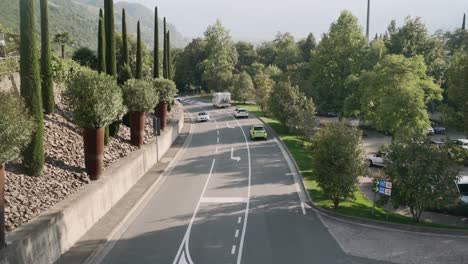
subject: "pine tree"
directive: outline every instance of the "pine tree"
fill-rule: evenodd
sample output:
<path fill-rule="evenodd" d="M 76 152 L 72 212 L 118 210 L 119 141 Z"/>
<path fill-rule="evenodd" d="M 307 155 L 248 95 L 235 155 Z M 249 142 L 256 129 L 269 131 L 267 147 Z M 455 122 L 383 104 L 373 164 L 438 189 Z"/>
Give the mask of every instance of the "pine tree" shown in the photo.
<path fill-rule="evenodd" d="M 167 78 L 170 80 L 174 79 L 173 78 L 172 58 L 171 51 L 170 38 L 170 34 L 168 30 L 167 35 L 167 55 Z"/>
<path fill-rule="evenodd" d="M 106 54 L 105 49 L 106 44 L 105 37 L 104 17 L 102 8 L 101 8 L 99 14 L 98 37 L 98 72 L 100 73 L 102 72 L 106 72 L 106 62 L 105 58 Z"/>
<path fill-rule="evenodd" d="M 465 13 L 463 17 L 462 30 L 464 30 L 466 29 L 466 15 Z"/>
<path fill-rule="evenodd" d="M 164 16 L 163 23 L 163 78 L 167 78 L 167 47 L 166 30 L 166 19 Z"/>
<path fill-rule="evenodd" d="M 105 0 L 104 4 L 105 16 L 105 24 L 106 46 L 106 72 L 110 75 L 116 77 L 117 72 L 116 61 L 115 35 L 114 14 L 114 7 L 113 0 Z"/>
<path fill-rule="evenodd" d="M 20 65 L 21 87 L 21 94 L 30 112 L 34 117 L 36 130 L 33 134 L 31 142 L 23 152 L 25 169 L 26 174 L 33 176 L 40 176 L 43 169 L 44 163 L 43 134 L 43 123 L 42 100 L 38 61 L 36 51 L 36 29 L 34 11 L 34 0 L 20 0 L 20 35 L 21 39 L 20 48 Z"/>
<path fill-rule="evenodd" d="M 53 113 L 55 107 L 54 92 L 54 85 L 52 77 L 51 58 L 50 54 L 51 54 L 49 34 L 48 23 L 48 0 L 40 0 L 41 20 L 41 74 L 42 80 L 41 84 L 43 105 L 45 114 Z"/>
<path fill-rule="evenodd" d="M 125 65 L 125 64 L 129 65 L 129 55 L 128 40 L 127 33 L 126 18 L 126 14 L 125 9 L 122 9 L 122 64 Z"/>
<path fill-rule="evenodd" d="M 142 79 L 142 49 L 141 44 L 142 46 L 141 39 L 141 34 L 140 25 L 140 21 L 138 21 L 137 26 L 137 42 L 136 61 L 136 74 L 135 78 L 138 79 Z"/>
<path fill-rule="evenodd" d="M 160 76 L 160 72 L 159 53 L 159 32 L 158 9 L 159 8 L 155 7 L 155 23 L 154 42 L 154 58 L 153 73 L 153 77 L 155 78 L 159 78 Z"/>

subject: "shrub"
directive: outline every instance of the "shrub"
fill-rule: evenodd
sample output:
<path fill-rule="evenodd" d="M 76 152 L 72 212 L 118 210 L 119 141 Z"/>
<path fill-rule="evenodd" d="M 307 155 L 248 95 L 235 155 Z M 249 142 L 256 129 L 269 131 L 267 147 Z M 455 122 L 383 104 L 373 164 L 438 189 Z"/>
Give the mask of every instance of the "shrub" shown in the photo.
<path fill-rule="evenodd" d="M 136 112 L 147 112 L 153 110 L 156 105 L 159 101 L 159 97 L 158 92 L 151 82 L 143 80 L 129 79 L 122 88 L 124 97 L 124 103 L 129 111 Z"/>
<path fill-rule="evenodd" d="M 74 119 L 76 124 L 83 128 L 99 128 L 107 126 L 115 120 L 120 118 L 127 110 L 123 104 L 122 91 L 116 82 L 114 78 L 103 73 L 100 74 L 94 71 L 88 70 L 82 70 L 71 79 L 65 92 L 65 96 L 69 103 L 74 114 Z"/>
<path fill-rule="evenodd" d="M 160 98 L 159 99 L 163 101 L 167 101 L 167 102 L 174 98 L 175 94 L 177 93 L 177 89 L 175 83 L 172 81 L 165 79 L 161 78 L 158 78 L 153 80 L 153 84 L 155 88 L 158 92 Z"/>
<path fill-rule="evenodd" d="M 12 93 L 0 92 L 0 114 L 0 165 L 11 161 L 17 159 L 26 145 L 30 142 L 34 124 L 32 117 L 27 113 L 27 109 L 23 101 L 16 95 Z"/>
<path fill-rule="evenodd" d="M 82 47 L 74 52 L 72 59 L 77 62 L 81 65 L 87 67 L 89 67 L 93 69 L 97 69 L 97 57 L 94 51 L 86 47 Z"/>

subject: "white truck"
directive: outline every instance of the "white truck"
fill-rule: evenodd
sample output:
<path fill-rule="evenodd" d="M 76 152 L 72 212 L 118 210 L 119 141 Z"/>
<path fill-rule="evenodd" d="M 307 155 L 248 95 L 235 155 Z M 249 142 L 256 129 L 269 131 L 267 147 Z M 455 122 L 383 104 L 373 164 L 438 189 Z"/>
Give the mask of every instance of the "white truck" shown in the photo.
<path fill-rule="evenodd" d="M 212 102 L 214 107 L 222 108 L 231 106 L 231 93 L 227 92 L 217 92 L 219 93 L 214 93 L 213 96 Z"/>

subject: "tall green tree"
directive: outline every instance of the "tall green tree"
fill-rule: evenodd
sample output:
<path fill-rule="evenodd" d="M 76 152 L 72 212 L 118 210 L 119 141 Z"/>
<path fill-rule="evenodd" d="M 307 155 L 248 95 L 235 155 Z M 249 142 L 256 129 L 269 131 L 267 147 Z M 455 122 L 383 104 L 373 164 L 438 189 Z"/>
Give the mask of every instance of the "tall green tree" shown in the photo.
<path fill-rule="evenodd" d="M 153 62 L 153 78 L 160 78 L 160 71 L 159 52 L 159 26 L 158 9 L 159 8 L 155 7 L 155 19 L 154 44 L 154 48 L 153 57 L 154 55 Z"/>
<path fill-rule="evenodd" d="M 258 60 L 258 56 L 254 47 L 253 44 L 247 42 L 241 41 L 240 41 L 235 44 L 235 46 L 238 56 L 238 61 L 236 67 L 237 71 L 242 71 L 249 67 L 255 62 Z"/>
<path fill-rule="evenodd" d="M 53 42 L 57 44 L 61 47 L 61 56 L 63 60 L 65 57 L 65 49 L 66 45 L 70 45 L 74 43 L 73 42 L 68 32 L 58 32 L 54 37 Z"/>
<path fill-rule="evenodd" d="M 138 21 L 137 26 L 137 44 L 136 63 L 136 73 L 135 78 L 138 79 L 142 79 L 142 46 L 141 48 L 142 43 L 141 36 L 140 21 Z"/>
<path fill-rule="evenodd" d="M 113 0 L 104 0 L 105 22 L 106 46 L 106 73 L 114 77 L 117 77 L 116 52 L 115 37 L 114 11 L 114 5 Z"/>
<path fill-rule="evenodd" d="M 298 102 L 300 94 L 298 86 L 294 86 L 287 80 L 285 81 L 281 81 L 275 84 L 272 91 L 268 108 L 275 117 L 285 126 L 289 118 L 294 115 L 294 105 Z"/>
<path fill-rule="evenodd" d="M 364 35 L 361 27 L 356 17 L 352 15 L 349 11 L 343 11 L 337 21 L 332 24 L 328 33 L 324 34 L 322 39 L 317 48 L 311 63 L 313 70 L 312 80 L 306 90 L 308 95 L 315 99 L 319 111 L 326 112 L 336 112 L 341 116 L 344 110 L 344 100 L 351 95 L 353 91 L 347 85 L 346 81 L 349 76 L 359 73 L 363 68 L 365 49 L 367 46 L 367 40 Z"/>
<path fill-rule="evenodd" d="M 302 55 L 304 61 L 309 62 L 311 58 L 312 52 L 316 47 L 317 45 L 316 40 L 312 32 L 307 37 L 306 39 L 299 41 L 298 45 L 301 51 Z"/>
<path fill-rule="evenodd" d="M 254 100 L 255 98 L 254 91 L 255 93 L 254 86 L 251 76 L 245 71 L 240 74 L 235 76 L 234 80 L 233 91 L 233 99 L 245 103 L 250 100 Z"/>
<path fill-rule="evenodd" d="M 214 25 L 210 25 L 205 32 L 207 58 L 200 64 L 203 70 L 203 80 L 207 82 L 209 89 L 217 91 L 227 90 L 229 88 L 232 75 L 237 58 L 237 54 L 232 39 L 228 30 L 224 28 L 219 19 Z"/>
<path fill-rule="evenodd" d="M 41 84 L 43 105 L 45 114 L 53 113 L 55 107 L 54 90 L 54 85 L 52 76 L 51 59 L 51 54 L 49 34 L 48 17 L 48 0 L 40 0 L 41 20 L 41 74 L 42 80 Z"/>
<path fill-rule="evenodd" d="M 98 71 L 99 73 L 106 72 L 106 53 L 105 49 L 106 45 L 105 33 L 104 16 L 103 11 L 101 8 L 99 12 L 98 34 Z"/>
<path fill-rule="evenodd" d="M 385 173 L 388 179 L 393 182 L 392 191 L 392 202 L 395 206 L 404 205 L 408 206 L 415 222 L 419 222 L 422 212 L 429 208 L 439 208 L 453 204 L 460 196 L 455 184 L 458 180 L 459 169 L 455 166 L 448 156 L 446 149 L 440 149 L 434 146 L 425 140 L 420 138 L 415 139 L 411 138 L 403 142 L 391 144 L 388 158 L 386 162 Z"/>
<path fill-rule="evenodd" d="M 264 113 L 268 113 L 270 112 L 268 108 L 271 94 L 273 87 L 275 82 L 270 78 L 270 76 L 262 71 L 260 71 L 254 76 L 253 81 L 255 87 L 254 91 L 255 97 L 255 101 L 256 103 Z"/>
<path fill-rule="evenodd" d="M 127 30 L 126 13 L 125 9 L 122 9 L 122 35 L 121 48 L 118 57 L 116 53 L 119 63 L 118 72 L 117 78 L 118 84 L 123 85 L 127 82 L 126 81 L 132 78 L 132 72 L 130 64 L 130 60 L 129 45 Z M 117 45 L 117 36 L 116 38 L 116 47 Z M 140 49 L 141 52 L 141 46 Z M 138 56 L 137 59 L 138 62 Z"/>
<path fill-rule="evenodd" d="M 40 176 L 42 172 L 44 164 L 44 159 L 43 136 L 44 131 L 43 124 L 43 118 L 42 95 L 41 91 L 39 69 L 36 45 L 36 30 L 34 10 L 34 0 L 20 0 L 20 35 L 21 39 L 20 50 L 20 65 L 21 87 L 21 93 L 30 112 L 33 116 L 35 121 L 35 130 L 32 136 L 31 142 L 23 152 L 25 169 L 27 174 L 31 176 Z"/>
<path fill-rule="evenodd" d="M 465 30 L 466 28 L 466 14 L 464 14 L 463 17 L 462 30 Z"/>
<path fill-rule="evenodd" d="M 163 21 L 163 78 L 167 79 L 168 76 L 167 71 L 167 38 L 166 31 L 166 19 L 164 16 Z"/>
<path fill-rule="evenodd" d="M 273 64 L 280 68 L 281 70 L 285 71 L 289 65 L 295 64 L 300 62 L 303 60 L 301 51 L 294 38 L 290 33 L 286 33 L 282 34 L 278 33 L 278 34 L 273 42 L 276 48 L 276 52 L 275 57 Z"/>
<path fill-rule="evenodd" d="M 205 51 L 205 47 L 206 43 L 204 39 L 200 38 L 194 38 L 175 58 L 174 63 L 176 69 L 174 75 L 174 80 L 178 87 L 188 92 L 199 87 L 204 86 L 202 78 L 203 71 L 200 66 L 201 62 L 205 60 L 207 55 Z"/>
<path fill-rule="evenodd" d="M 372 122 L 378 130 L 386 130 L 392 133 L 394 139 L 400 140 L 404 138 L 425 135 L 430 124 L 427 109 L 427 104 L 432 101 L 442 99 L 442 89 L 434 82 L 433 78 L 427 76 L 426 73 L 427 68 L 422 57 L 406 58 L 401 55 L 389 55 L 377 64 L 372 71 L 363 73 L 357 81 L 358 87 L 352 97 L 348 98 L 347 105 L 348 110 L 353 108 L 357 110 L 352 114 L 358 114 L 363 115 L 365 119 Z"/>
<path fill-rule="evenodd" d="M 465 136 L 468 136 L 468 56 L 467 52 L 459 51 L 454 56 L 450 67 L 448 73 L 448 98 L 450 102 L 458 113 L 460 113 L 463 117 L 463 125 Z"/>
<path fill-rule="evenodd" d="M 346 199 L 354 198 L 354 194 L 357 189 L 358 177 L 364 175 L 367 171 L 367 167 L 365 163 L 364 154 L 362 147 L 361 132 L 357 129 L 349 127 L 342 122 L 328 124 L 314 136 L 311 149 L 312 155 L 312 170 L 317 179 L 318 185 L 323 191 L 325 196 L 333 201 L 334 209 L 338 209 L 340 202 Z"/>
<path fill-rule="evenodd" d="M 172 81 L 174 76 L 173 75 L 173 64 L 171 48 L 170 37 L 170 33 L 168 30 L 167 35 L 167 56 L 166 54 L 167 60 L 167 79 L 171 80 Z"/>
<path fill-rule="evenodd" d="M 127 64 L 128 66 L 129 62 L 129 51 L 127 35 L 126 15 L 126 13 L 125 9 L 122 9 L 122 57 L 121 57 L 123 66 L 124 65 Z M 137 36 L 138 34 L 138 29 L 137 31 Z M 138 25 L 138 28 L 139 30 L 139 26 Z M 139 21 L 138 24 L 139 25 Z"/>

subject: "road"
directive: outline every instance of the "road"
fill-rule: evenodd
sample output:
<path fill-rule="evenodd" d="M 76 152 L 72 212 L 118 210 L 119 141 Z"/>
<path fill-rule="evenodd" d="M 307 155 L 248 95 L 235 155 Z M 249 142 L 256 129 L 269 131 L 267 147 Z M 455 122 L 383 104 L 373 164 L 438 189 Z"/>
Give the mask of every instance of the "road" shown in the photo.
<path fill-rule="evenodd" d="M 210 104 L 188 99 L 184 103 L 188 112 L 194 117 L 199 111 L 208 110 L 211 118 L 209 122 L 193 124 L 187 145 L 164 184 L 155 192 L 118 240 L 112 242 L 112 247 L 93 261 L 104 263 L 137 263 L 208 264 L 233 263 L 242 264 L 276 263 L 280 264 L 307 263 L 379 263 L 373 260 L 355 257 L 345 254 L 316 213 L 304 206 L 301 201 L 305 197 L 298 185 L 295 172 L 291 167 L 291 160 L 281 149 L 277 141 L 270 136 L 266 141 L 251 141 L 248 132 L 250 126 L 261 122 L 254 118 L 236 120 L 231 115 L 233 109 L 214 109 Z"/>

